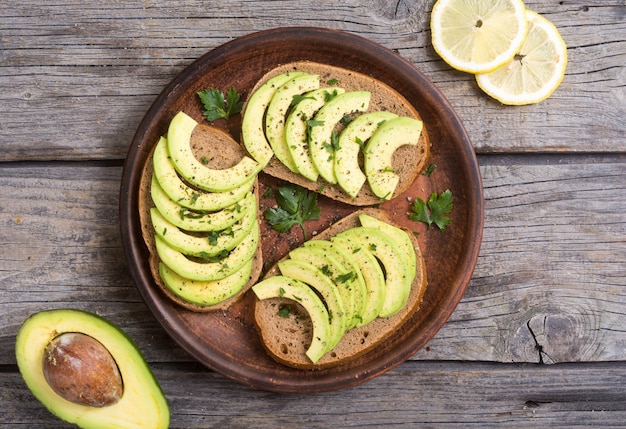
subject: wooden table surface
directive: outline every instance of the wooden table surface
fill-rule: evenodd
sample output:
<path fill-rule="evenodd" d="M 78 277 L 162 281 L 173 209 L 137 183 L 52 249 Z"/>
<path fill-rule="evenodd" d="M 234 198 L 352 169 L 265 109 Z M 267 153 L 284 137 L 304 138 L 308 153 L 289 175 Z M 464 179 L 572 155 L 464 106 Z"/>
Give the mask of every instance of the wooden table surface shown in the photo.
<path fill-rule="evenodd" d="M 159 381 L 172 409 L 172 428 L 412 427 L 625 427 L 626 418 L 626 3 L 622 0 L 527 0 L 527 7 L 547 16 L 559 29 L 568 47 L 569 62 L 564 82 L 550 99 L 534 106 L 506 107 L 483 95 L 472 76 L 452 70 L 433 52 L 428 21 L 434 0 L 252 1 L 59 1 L 2 0 L 0 8 L 0 427 L 70 428 L 47 411 L 27 389 L 17 369 L 13 346 L 18 328 L 29 315 L 44 309 L 71 307 L 96 312 L 120 326 L 139 346 Z M 424 72 L 443 92 L 462 119 L 476 151 L 483 180 L 485 203 L 484 238 L 473 278 L 454 314 L 428 345 L 396 369 L 355 388 L 317 395 L 275 394 L 244 387 L 200 365 L 170 339 L 143 302 L 131 278 L 121 244 L 117 207 L 123 162 L 137 125 L 162 88 L 196 58 L 231 39 L 260 30 L 286 26 L 313 26 L 338 29 L 363 36 L 394 50 Z"/>

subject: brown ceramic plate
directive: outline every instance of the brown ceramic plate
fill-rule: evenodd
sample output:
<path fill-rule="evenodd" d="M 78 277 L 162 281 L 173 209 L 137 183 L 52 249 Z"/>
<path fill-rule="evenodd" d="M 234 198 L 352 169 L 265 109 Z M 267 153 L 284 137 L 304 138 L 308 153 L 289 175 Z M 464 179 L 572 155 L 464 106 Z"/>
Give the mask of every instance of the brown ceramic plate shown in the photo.
<path fill-rule="evenodd" d="M 128 152 L 122 179 L 120 201 L 121 232 L 132 275 L 144 300 L 171 337 L 200 362 L 234 380 L 259 389 L 283 392 L 322 392 L 354 386 L 381 374 L 406 360 L 429 341 L 451 315 L 469 283 L 479 253 L 483 222 L 483 200 L 481 179 L 473 148 L 461 122 L 446 99 L 430 81 L 411 64 L 390 50 L 363 38 L 343 32 L 314 28 L 282 28 L 253 34 L 236 39 L 209 52 L 190 65 L 166 87 L 149 109 L 138 128 Z M 381 206 L 399 223 L 418 232 L 421 248 L 425 256 L 429 283 L 421 309 L 383 343 L 346 365 L 315 371 L 292 369 L 274 362 L 264 352 L 252 321 L 253 295 L 249 293 L 227 311 L 200 314 L 182 309 L 165 298 L 153 282 L 148 264 L 148 254 L 142 238 L 138 210 L 138 189 L 142 168 L 151 150 L 175 113 L 181 110 L 202 121 L 201 106 L 196 93 L 201 90 L 215 87 L 224 91 L 233 85 L 244 97 L 263 74 L 279 64 L 297 60 L 309 60 L 347 68 L 371 75 L 399 91 L 416 107 L 423 119 L 432 144 L 431 162 L 437 165 L 431 177 L 421 176 L 405 194 Z M 409 197 L 419 196 L 425 199 L 432 192 L 441 192 L 450 188 L 455 198 L 451 224 L 443 233 L 408 220 Z M 285 243 L 297 244 L 303 238 L 295 228 L 293 240 L 286 240 L 263 224 L 263 252 L 265 262 L 271 262 L 286 252 Z M 306 227 L 317 231 L 354 209 L 320 198 L 323 219 Z M 227 123 L 216 124 L 227 128 L 238 140 L 240 117 L 234 117 Z M 272 186 L 272 180 L 261 175 L 262 186 Z"/>

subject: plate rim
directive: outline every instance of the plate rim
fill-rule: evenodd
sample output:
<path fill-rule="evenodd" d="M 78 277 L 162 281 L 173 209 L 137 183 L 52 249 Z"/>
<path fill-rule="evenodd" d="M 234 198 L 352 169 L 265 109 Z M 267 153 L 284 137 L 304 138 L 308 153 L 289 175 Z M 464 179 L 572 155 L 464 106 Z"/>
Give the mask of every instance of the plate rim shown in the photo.
<path fill-rule="evenodd" d="M 484 201 L 482 180 L 475 152 L 462 122 L 442 92 L 414 65 L 395 52 L 362 36 L 340 30 L 315 27 L 280 27 L 251 33 L 238 37 L 212 49 L 181 70 L 162 90 L 147 110 L 135 132 L 124 163 L 120 189 L 119 214 L 123 248 L 128 262 L 131 276 L 144 301 L 154 316 L 171 338 L 200 363 L 233 380 L 253 388 L 284 393 L 321 392 L 336 390 L 365 382 L 395 367 L 409 358 L 429 341 L 449 318 L 462 298 L 471 279 L 478 257 L 482 240 L 484 217 Z M 394 70 L 426 84 L 426 89 L 433 96 L 455 123 L 462 138 L 461 157 L 475 181 L 473 190 L 479 194 L 468 199 L 474 203 L 468 209 L 468 222 L 473 223 L 466 228 L 476 232 L 475 242 L 463 248 L 459 260 L 471 268 L 458 274 L 455 279 L 458 285 L 446 300 L 447 305 L 429 325 L 436 326 L 414 342 L 404 342 L 400 350 L 394 352 L 394 358 L 386 361 L 384 367 L 368 371 L 364 370 L 348 377 L 299 378 L 297 385 L 268 376 L 264 379 L 246 377 L 240 370 L 240 366 L 226 359 L 206 362 L 196 349 L 189 334 L 181 335 L 182 322 L 169 320 L 164 315 L 163 305 L 153 299 L 150 292 L 141 286 L 154 281 L 144 262 L 142 270 L 141 258 L 146 256 L 147 250 L 140 256 L 135 250 L 144 247 L 137 205 L 138 184 L 141 168 L 133 168 L 133 164 L 142 152 L 141 144 L 151 122 L 150 118 L 181 92 L 181 79 L 208 72 L 202 67 L 211 62 L 227 61 L 229 53 L 253 41 L 257 43 L 274 43 L 278 39 L 295 34 L 299 37 L 315 38 L 318 42 L 331 41 L 336 44 L 345 41 L 356 42 L 359 46 L 372 50 L 372 56 L 379 54 L 400 68 Z"/>

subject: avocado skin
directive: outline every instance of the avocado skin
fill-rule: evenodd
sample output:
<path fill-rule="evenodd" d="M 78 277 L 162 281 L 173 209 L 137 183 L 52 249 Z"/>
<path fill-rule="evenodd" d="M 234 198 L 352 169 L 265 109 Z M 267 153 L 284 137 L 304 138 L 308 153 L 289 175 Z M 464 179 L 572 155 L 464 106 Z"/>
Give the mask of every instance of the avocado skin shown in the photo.
<path fill-rule="evenodd" d="M 170 411 L 165 397 L 158 383 L 138 348 L 121 329 L 109 321 L 95 314 L 75 309 L 58 309 L 38 312 L 30 316 L 22 325 L 17 335 L 15 349 L 17 364 L 24 380 L 35 397 L 53 414 L 63 420 L 85 429 L 123 429 L 140 428 L 167 429 L 170 421 Z M 109 351 L 116 362 L 120 371 L 124 385 L 124 391 L 119 401 L 113 405 L 97 408 L 72 403 L 58 396 L 46 382 L 42 369 L 42 363 L 45 349 L 52 339 L 66 332 L 79 332 L 90 336 L 98 341 Z"/>

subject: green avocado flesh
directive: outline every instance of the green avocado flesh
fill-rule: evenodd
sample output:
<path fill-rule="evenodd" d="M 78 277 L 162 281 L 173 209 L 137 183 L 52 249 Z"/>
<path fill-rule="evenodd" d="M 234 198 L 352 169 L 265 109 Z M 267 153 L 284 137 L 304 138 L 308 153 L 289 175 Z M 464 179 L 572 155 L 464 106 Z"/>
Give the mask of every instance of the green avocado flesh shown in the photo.
<path fill-rule="evenodd" d="M 225 257 L 214 260 L 211 259 L 198 261 L 189 259 L 182 253 L 174 249 L 169 245 L 158 235 L 155 236 L 156 248 L 158 254 L 162 262 L 178 275 L 187 279 L 199 281 L 203 282 L 221 280 L 233 274 L 245 265 L 244 264 L 252 259 L 256 251 L 259 239 L 259 228 L 257 223 L 248 235 L 231 251 Z"/>
<path fill-rule="evenodd" d="M 210 306 L 218 304 L 235 295 L 242 290 L 249 280 L 254 261 L 250 259 L 239 269 L 232 274 L 222 279 L 211 281 L 197 281 L 184 278 L 180 276 L 170 269 L 163 263 L 159 263 L 159 272 L 162 279 L 167 288 L 175 295 L 187 302 L 202 306 Z"/>
<path fill-rule="evenodd" d="M 244 113 L 242 123 L 242 137 L 248 152 L 264 167 L 274 155 L 291 172 L 299 175 L 311 182 L 318 182 L 320 178 L 328 184 L 335 185 L 349 197 L 357 198 L 366 183 L 374 195 L 385 201 L 392 197 L 401 177 L 392 170 L 392 159 L 395 151 L 401 146 L 418 144 L 423 125 L 421 121 L 407 116 L 401 116 L 385 110 L 371 111 L 376 105 L 370 106 L 371 92 L 363 90 L 346 91 L 339 87 L 322 85 L 319 76 L 302 72 L 287 72 L 269 79 L 251 95 Z M 387 121 L 394 124 L 382 127 Z"/>
<path fill-rule="evenodd" d="M 163 190 L 153 175 L 151 186 L 151 192 L 152 200 L 162 216 L 170 222 L 183 230 L 199 232 L 218 231 L 231 227 L 237 222 L 243 218 L 249 210 L 253 209 L 256 199 L 254 193 L 249 193 L 240 201 L 219 211 L 213 212 L 197 212 L 188 210 L 182 207 L 168 197 Z"/>
<path fill-rule="evenodd" d="M 325 104 L 316 114 L 314 118 L 317 124 L 311 128 L 310 137 L 310 150 L 313 163 L 317 169 L 321 177 L 330 183 L 337 183 L 334 167 L 333 131 L 337 125 L 345 116 L 355 112 L 363 112 L 368 110 L 371 93 L 366 91 L 351 91 L 340 94 Z"/>
<path fill-rule="evenodd" d="M 304 282 L 319 293 L 323 299 L 326 305 L 329 314 L 330 322 L 331 335 L 328 341 L 328 345 L 329 349 L 333 348 L 341 339 L 346 329 L 343 316 L 345 311 L 342 298 L 333 280 L 314 265 L 304 260 L 288 259 L 278 263 L 279 269 L 284 276 Z"/>
<path fill-rule="evenodd" d="M 313 90 L 318 89 L 320 84 L 320 79 L 318 75 L 304 74 L 289 80 L 277 89 L 270 102 L 266 112 L 265 133 L 274 154 L 279 160 L 293 172 L 298 171 L 291 153 L 288 148 L 285 133 L 285 118 L 294 98 L 306 92 Z"/>
<path fill-rule="evenodd" d="M 252 190 L 256 176 L 252 177 L 242 185 L 228 191 L 222 192 L 201 192 L 187 185 L 179 176 L 169 156 L 167 148 L 167 140 L 162 136 L 155 149 L 153 156 L 153 162 L 154 174 L 159 184 L 167 196 L 179 205 L 193 210 L 214 212 L 225 208 L 236 203 Z"/>
<path fill-rule="evenodd" d="M 64 309 L 58 310 L 43 311 L 29 317 L 19 330 L 16 341 L 16 357 L 19 370 L 27 385 L 34 395 L 48 410 L 61 419 L 85 429 L 165 429 L 169 427 L 170 417 L 169 407 L 159 385 L 140 352 L 130 339 L 119 328 L 108 321 L 94 314 L 78 310 Z M 43 368 L 45 352 L 51 341 L 65 333 L 82 333 L 96 340 L 109 352 L 117 365 L 123 382 L 123 392 L 119 401 L 111 405 L 95 407 L 74 403 L 58 395 L 48 383 Z"/>
<path fill-rule="evenodd" d="M 393 171 L 392 161 L 393 155 L 398 148 L 404 145 L 417 145 L 422 131 L 423 123 L 419 120 L 407 117 L 398 117 L 387 121 L 378 128 L 371 137 L 365 148 L 364 155 L 364 167 L 368 182 L 373 193 L 382 199 L 391 199 L 399 181 L 399 175 Z"/>
<path fill-rule="evenodd" d="M 247 102 L 244 114 L 242 120 L 242 139 L 247 151 L 260 164 L 261 168 L 265 167 L 274 155 L 273 151 L 265 135 L 264 119 L 266 110 L 278 88 L 290 79 L 297 76 L 305 74 L 302 72 L 292 72 L 290 73 L 285 73 L 270 79 L 259 87 L 250 97 Z"/>
<path fill-rule="evenodd" d="M 288 115 L 285 126 L 285 138 L 287 145 L 295 166 L 299 174 L 313 182 L 317 180 L 319 173 L 315 167 L 311 158 L 309 147 L 308 133 L 310 128 L 308 122 L 327 101 L 329 99 L 346 91 L 344 89 L 337 87 L 332 88 L 323 88 L 311 91 L 305 94 L 301 101 L 296 104 Z"/>
<path fill-rule="evenodd" d="M 304 283 L 297 280 L 282 276 L 273 276 L 257 284 L 252 288 L 259 299 L 277 298 L 281 297 L 293 300 L 303 306 L 311 318 L 313 326 L 313 339 L 306 353 L 309 358 L 312 362 L 316 362 L 329 350 L 328 345 L 331 335 L 331 331 L 328 312 L 323 302 L 313 290 Z"/>
<path fill-rule="evenodd" d="M 192 132 L 197 125 L 196 121 L 181 111 L 171 120 L 168 130 L 167 141 L 168 151 L 175 168 L 186 181 L 201 189 L 211 192 L 225 192 L 239 187 L 253 179 L 262 168 L 258 162 L 247 156 L 243 158 L 233 167 L 218 170 L 209 168 L 196 159 L 190 144 Z"/>
<path fill-rule="evenodd" d="M 362 147 L 370 138 L 377 129 L 384 121 L 397 117 L 397 115 L 393 113 L 385 111 L 378 111 L 364 114 L 356 118 L 346 126 L 346 128 L 340 134 L 338 147 L 335 152 L 335 162 L 334 166 L 336 178 L 339 185 L 345 192 L 353 198 L 357 196 L 361 188 L 367 179 L 359 164 L 359 156 L 362 151 Z"/>
<path fill-rule="evenodd" d="M 388 317 L 396 313 L 406 304 L 415 275 L 415 271 L 409 272 L 409 265 L 405 264 L 406 259 L 402 255 L 399 248 L 389 235 L 377 228 L 367 227 L 362 226 L 347 230 L 339 234 L 338 237 L 351 241 L 357 245 L 370 250 L 374 255 L 382 264 L 386 276 L 385 295 L 384 303 L 378 317 Z"/>
<path fill-rule="evenodd" d="M 328 240 L 312 239 L 290 251 L 288 257 L 278 263 L 279 275 L 266 278 L 259 287 L 253 287 L 259 299 L 274 297 L 293 299 L 292 295 L 280 291 L 280 284 L 291 281 L 297 282 L 299 289 L 303 285 L 320 298 L 327 313 L 329 329 L 328 336 L 321 337 L 327 345 L 326 353 L 332 350 L 350 329 L 366 325 L 378 318 L 390 317 L 406 306 L 416 273 L 417 256 L 410 237 L 406 231 L 371 216 L 362 214 L 359 218 L 361 225 L 347 229 Z M 312 309 L 311 318 L 314 324 L 321 324 L 322 311 L 314 304 L 304 309 Z"/>

